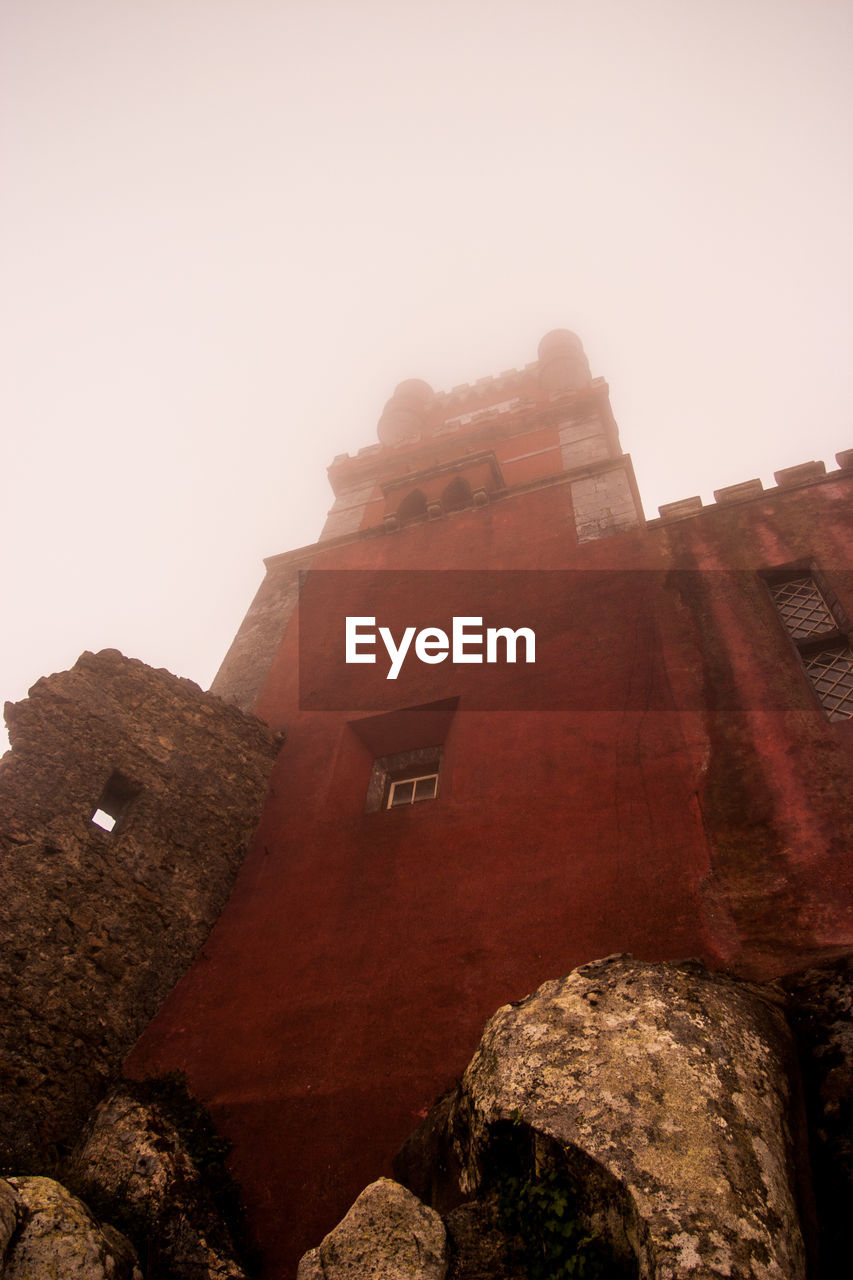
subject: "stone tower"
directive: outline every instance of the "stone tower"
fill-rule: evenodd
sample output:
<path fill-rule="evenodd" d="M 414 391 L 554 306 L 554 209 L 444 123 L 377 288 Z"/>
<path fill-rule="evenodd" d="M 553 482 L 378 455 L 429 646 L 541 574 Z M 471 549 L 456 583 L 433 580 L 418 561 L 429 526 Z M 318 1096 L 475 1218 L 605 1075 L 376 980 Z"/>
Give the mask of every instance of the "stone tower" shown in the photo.
<path fill-rule="evenodd" d="M 336 500 L 316 544 L 274 556 L 212 689 L 286 733 L 261 821 L 227 906 L 198 959 L 138 1044 L 127 1065 L 135 1072 L 181 1068 L 235 1142 L 234 1163 L 274 1275 L 329 1229 L 366 1183 L 388 1170 L 396 1148 L 469 1059 L 483 1023 L 496 1007 L 591 959 L 626 950 L 647 961 L 692 956 L 752 977 L 771 977 L 849 947 L 853 936 L 853 784 L 853 656 L 849 454 L 829 474 L 820 462 L 778 473 L 772 490 L 753 481 L 644 516 L 630 459 L 621 449 L 605 381 L 592 377 L 578 337 L 560 329 L 542 339 L 537 362 L 442 393 L 415 379 L 400 384 L 379 417 L 379 442 L 334 460 L 329 473 Z M 359 662 L 347 662 L 347 620 L 357 620 Z M 394 676 L 382 627 L 398 652 L 411 629 L 405 656 Z M 810 619 L 802 636 L 792 619 L 802 603 Z M 535 657 L 522 644 L 524 629 L 535 635 Z"/>

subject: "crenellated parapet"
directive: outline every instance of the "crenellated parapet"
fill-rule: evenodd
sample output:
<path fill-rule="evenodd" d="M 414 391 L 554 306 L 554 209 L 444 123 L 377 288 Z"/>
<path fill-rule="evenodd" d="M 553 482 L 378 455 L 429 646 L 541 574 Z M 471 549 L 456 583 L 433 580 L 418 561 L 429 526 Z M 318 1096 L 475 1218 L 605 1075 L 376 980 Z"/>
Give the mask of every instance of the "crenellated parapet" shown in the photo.
<path fill-rule="evenodd" d="M 774 472 L 775 485 L 765 488 L 760 478 L 754 478 L 718 489 L 713 491 L 714 502 L 706 505 L 698 495 L 661 505 L 658 509 L 660 519 L 666 521 L 686 519 L 721 506 L 728 506 L 761 498 L 771 498 L 780 492 L 801 488 L 833 478 L 837 473 L 827 470 L 825 462 L 812 460 Z M 838 471 L 853 475 L 853 448 L 835 454 Z"/>

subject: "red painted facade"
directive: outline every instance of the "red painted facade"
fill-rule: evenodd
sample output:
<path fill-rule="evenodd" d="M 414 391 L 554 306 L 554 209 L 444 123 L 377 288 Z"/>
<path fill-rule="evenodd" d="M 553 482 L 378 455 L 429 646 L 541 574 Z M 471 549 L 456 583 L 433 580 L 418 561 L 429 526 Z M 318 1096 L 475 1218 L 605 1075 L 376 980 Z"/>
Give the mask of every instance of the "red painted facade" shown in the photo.
<path fill-rule="evenodd" d="M 339 500 L 317 545 L 275 558 L 214 690 L 238 698 L 286 735 L 261 823 L 229 903 L 198 959 L 134 1050 L 127 1068 L 137 1074 L 181 1068 L 234 1142 L 233 1163 L 272 1277 L 293 1274 L 298 1256 L 336 1222 L 365 1183 L 388 1171 L 396 1148 L 465 1064 L 494 1008 L 589 959 L 624 950 L 650 960 L 693 955 L 748 976 L 769 977 L 849 947 L 853 941 L 853 719 L 829 720 L 772 598 L 775 571 L 812 573 L 830 604 L 833 643 L 843 647 L 853 608 L 853 469 L 792 468 L 771 491 L 754 484 L 718 494 L 718 502 L 674 504 L 656 520 L 644 520 L 629 459 L 621 453 L 604 382 L 590 380 L 577 339 L 557 333 L 542 342 L 538 364 L 440 397 L 420 383 L 403 384 L 382 416 L 379 445 L 334 462 L 330 475 Z M 352 668 L 343 663 L 342 618 L 370 614 L 399 634 L 407 623 L 441 625 L 459 611 L 536 630 L 535 665 L 406 664 L 397 682 L 385 680 L 386 665 Z M 377 759 L 398 763 L 415 750 L 439 773 L 438 796 L 422 803 L 383 809 Z M 294 603 L 296 571 L 309 570 L 303 588 L 302 627 Z"/>

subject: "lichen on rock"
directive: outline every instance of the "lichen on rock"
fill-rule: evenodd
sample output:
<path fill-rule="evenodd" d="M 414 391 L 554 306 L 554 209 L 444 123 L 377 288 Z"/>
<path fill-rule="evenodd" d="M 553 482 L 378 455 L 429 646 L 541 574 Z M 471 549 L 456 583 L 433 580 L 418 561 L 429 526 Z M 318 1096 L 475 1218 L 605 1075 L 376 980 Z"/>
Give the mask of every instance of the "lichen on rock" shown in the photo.
<path fill-rule="evenodd" d="M 19 1196 L 12 1186 L 4 1179 L 0 1179 L 0 1274 L 2 1274 L 3 1266 L 10 1244 L 16 1232 L 23 1210 L 23 1206 Z"/>
<path fill-rule="evenodd" d="M 3 1280 L 64 1280 L 73 1276 L 77 1280 L 143 1280 L 133 1246 L 122 1234 L 110 1225 L 98 1223 L 84 1204 L 53 1179 L 41 1177 L 15 1177 L 8 1180 L 21 1206 L 21 1226 L 11 1244 L 2 1273 Z"/>
<path fill-rule="evenodd" d="M 145 1103 L 136 1096 L 133 1087 L 120 1086 L 96 1108 L 69 1163 L 69 1180 L 86 1201 L 96 1206 L 111 1206 L 130 1236 L 139 1240 L 146 1272 L 198 1280 L 244 1280 L 245 1272 L 236 1259 L 233 1241 L 175 1127 L 157 1106 Z"/>
<path fill-rule="evenodd" d="M 306 1254 L 300 1263 L 297 1280 L 445 1280 L 448 1260 L 445 1228 L 439 1215 L 399 1184 L 383 1177 L 368 1186 L 361 1194 L 341 1222 L 324 1238 L 319 1247 Z"/>
<path fill-rule="evenodd" d="M 511 1122 L 556 1143 L 570 1160 L 589 1160 L 624 1189 L 629 1207 L 624 1227 L 639 1263 L 639 1277 L 657 1280 L 740 1276 L 766 1280 L 800 1280 L 805 1274 L 805 1254 L 796 1201 L 794 1159 L 789 1129 L 791 1045 L 783 1014 L 760 988 L 708 972 L 697 964 L 644 964 L 629 957 L 610 957 L 544 985 L 520 1004 L 502 1007 L 491 1019 L 464 1077 L 452 1125 L 465 1189 L 473 1195 L 484 1180 L 494 1133 Z"/>

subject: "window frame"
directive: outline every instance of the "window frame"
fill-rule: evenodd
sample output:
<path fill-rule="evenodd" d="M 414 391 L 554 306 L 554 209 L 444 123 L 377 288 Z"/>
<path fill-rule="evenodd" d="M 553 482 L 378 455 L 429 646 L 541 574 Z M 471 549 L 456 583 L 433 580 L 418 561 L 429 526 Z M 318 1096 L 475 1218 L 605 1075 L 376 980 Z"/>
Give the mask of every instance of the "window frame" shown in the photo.
<path fill-rule="evenodd" d="M 436 799 L 438 795 L 439 773 L 437 769 L 426 774 L 412 775 L 407 774 L 396 778 L 390 777 L 388 781 L 387 797 L 384 807 L 387 809 L 409 807 L 422 802 Z M 417 796 L 417 783 L 427 781 L 434 780 L 435 785 L 430 795 Z M 410 799 L 400 801 L 396 803 L 394 799 L 397 789 L 412 784 L 412 794 Z"/>
<path fill-rule="evenodd" d="M 828 707 L 807 662 L 821 652 L 846 650 L 853 665 L 853 649 L 850 620 L 837 595 L 823 573 L 810 561 L 799 560 L 790 564 L 759 572 L 778 624 L 795 654 L 816 703 L 829 723 L 839 723 L 853 718 L 853 695 L 850 696 L 850 713 L 837 715 L 837 707 Z M 774 593 L 773 589 L 797 579 L 809 579 L 825 608 L 833 625 L 825 630 L 799 637 L 795 636 Z"/>
<path fill-rule="evenodd" d="M 424 801 L 412 801 L 408 804 L 390 805 L 393 788 L 399 783 L 421 780 L 434 775 L 436 782 L 433 795 L 424 799 L 438 799 L 441 793 L 443 747 L 434 746 L 374 758 L 365 805 L 365 813 L 411 808 Z"/>

